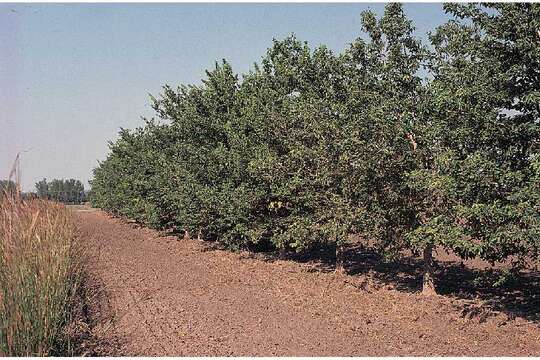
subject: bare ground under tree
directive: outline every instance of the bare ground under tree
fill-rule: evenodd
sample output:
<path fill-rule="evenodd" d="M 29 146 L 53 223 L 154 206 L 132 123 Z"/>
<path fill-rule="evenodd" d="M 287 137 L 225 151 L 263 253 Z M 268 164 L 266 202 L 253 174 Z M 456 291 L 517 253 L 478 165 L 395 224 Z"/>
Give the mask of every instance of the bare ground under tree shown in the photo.
<path fill-rule="evenodd" d="M 500 292 L 483 289 L 472 291 L 466 281 L 474 271 L 447 260 L 438 272 L 445 279 L 440 285 L 444 296 L 424 297 L 418 293 L 421 267 L 412 260 L 400 265 L 385 263 L 369 252 L 360 253 L 349 249 L 347 267 L 351 275 L 339 275 L 329 271 L 330 260 L 324 256 L 306 261 L 273 259 L 268 261 L 248 253 L 235 253 L 212 249 L 197 240 L 181 240 L 111 218 L 101 211 L 84 211 L 77 211 L 80 236 L 91 248 L 89 274 L 103 286 L 108 298 L 107 316 L 96 321 L 104 323 L 109 330 L 108 336 L 115 339 L 111 355 L 246 356 L 264 355 L 313 356 L 457 355 L 486 356 L 540 355 L 540 329 L 538 319 L 538 278 L 532 273 L 522 280 L 529 283 Z"/>

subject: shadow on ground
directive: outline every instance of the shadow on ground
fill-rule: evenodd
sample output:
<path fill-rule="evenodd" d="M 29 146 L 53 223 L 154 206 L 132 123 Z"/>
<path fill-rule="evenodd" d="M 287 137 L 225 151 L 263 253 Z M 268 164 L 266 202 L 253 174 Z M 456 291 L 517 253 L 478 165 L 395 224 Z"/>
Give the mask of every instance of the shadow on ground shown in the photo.
<path fill-rule="evenodd" d="M 470 268 L 457 261 L 444 261 L 439 260 L 436 264 L 436 273 L 437 289 L 439 294 L 458 300 L 466 300 L 456 302 L 455 306 L 463 317 L 476 317 L 483 321 L 499 312 L 506 314 L 509 319 L 521 317 L 540 325 L 540 273 L 536 271 L 523 271 L 518 274 L 506 274 L 505 282 L 501 280 L 505 274 L 502 269 L 494 269 L 482 270 Z M 393 261 L 387 260 L 375 250 L 358 246 L 347 248 L 345 266 L 348 274 L 352 276 L 369 276 L 382 286 L 389 285 L 399 291 L 413 293 L 421 292 L 422 278 L 422 264 L 421 260 L 412 256 L 403 256 Z M 274 261 L 280 259 L 290 260 L 311 265 L 314 271 L 331 272 L 335 271 L 335 247 L 329 245 L 328 248 L 296 254 L 289 253 L 284 257 L 275 253 L 261 255 L 265 261 Z"/>

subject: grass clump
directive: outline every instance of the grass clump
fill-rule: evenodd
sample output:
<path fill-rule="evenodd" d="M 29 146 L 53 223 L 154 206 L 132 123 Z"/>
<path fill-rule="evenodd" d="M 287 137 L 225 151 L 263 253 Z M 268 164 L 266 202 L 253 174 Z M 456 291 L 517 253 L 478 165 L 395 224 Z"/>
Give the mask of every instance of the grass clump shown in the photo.
<path fill-rule="evenodd" d="M 11 196 L 0 197 L 0 356 L 31 356 L 68 355 L 73 353 L 73 346 L 65 330 L 72 319 L 71 310 L 75 303 L 81 276 L 81 251 L 76 239 L 75 226 L 70 211 L 60 204 L 42 200 L 23 201 Z"/>

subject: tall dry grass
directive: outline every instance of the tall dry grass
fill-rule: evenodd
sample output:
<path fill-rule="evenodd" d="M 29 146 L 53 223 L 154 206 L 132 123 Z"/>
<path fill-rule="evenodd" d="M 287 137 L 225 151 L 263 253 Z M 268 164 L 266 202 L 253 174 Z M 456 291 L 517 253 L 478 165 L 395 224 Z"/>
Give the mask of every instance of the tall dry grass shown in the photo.
<path fill-rule="evenodd" d="M 0 195 L 0 355 L 21 356 L 70 355 L 72 348 L 69 339 L 64 330 L 71 320 L 71 308 L 74 304 L 75 298 L 82 274 L 80 248 L 77 243 L 74 223 L 70 211 L 60 204 L 37 199 L 24 201 L 15 196 Z"/>

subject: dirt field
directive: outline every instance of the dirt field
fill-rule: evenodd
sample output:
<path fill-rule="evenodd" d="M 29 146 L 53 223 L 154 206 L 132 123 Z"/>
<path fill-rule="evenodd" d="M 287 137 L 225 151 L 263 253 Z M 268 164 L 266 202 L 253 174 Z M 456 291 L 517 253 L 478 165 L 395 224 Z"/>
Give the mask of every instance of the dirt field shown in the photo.
<path fill-rule="evenodd" d="M 389 356 L 467 355 L 472 356 L 540 356 L 540 329 L 538 319 L 537 294 L 515 291 L 500 297 L 497 303 L 489 302 L 489 293 L 455 295 L 464 289 L 448 291 L 447 295 L 424 299 L 410 283 L 414 273 L 385 271 L 386 279 L 375 266 L 368 271 L 351 267 L 352 275 L 340 276 L 324 270 L 320 263 L 291 261 L 267 261 L 247 254 L 208 249 L 208 245 L 192 240 L 181 240 L 111 218 L 101 211 L 78 211 L 77 215 L 81 238 L 90 248 L 90 276 L 106 291 L 95 326 L 104 336 L 116 339 L 111 355 L 244 356 Z"/>

